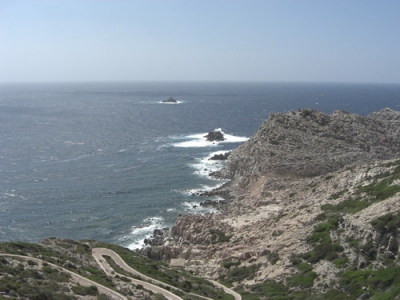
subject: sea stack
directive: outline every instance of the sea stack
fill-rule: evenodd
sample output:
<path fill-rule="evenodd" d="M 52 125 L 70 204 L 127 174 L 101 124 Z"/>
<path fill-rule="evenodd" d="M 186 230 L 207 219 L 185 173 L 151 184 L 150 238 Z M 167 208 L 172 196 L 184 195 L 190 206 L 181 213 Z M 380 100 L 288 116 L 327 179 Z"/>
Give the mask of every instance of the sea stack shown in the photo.
<path fill-rule="evenodd" d="M 210 142 L 217 141 L 221 141 L 225 140 L 223 133 L 220 131 L 213 131 L 211 132 L 210 132 L 205 136 L 207 141 L 212 141 Z"/>

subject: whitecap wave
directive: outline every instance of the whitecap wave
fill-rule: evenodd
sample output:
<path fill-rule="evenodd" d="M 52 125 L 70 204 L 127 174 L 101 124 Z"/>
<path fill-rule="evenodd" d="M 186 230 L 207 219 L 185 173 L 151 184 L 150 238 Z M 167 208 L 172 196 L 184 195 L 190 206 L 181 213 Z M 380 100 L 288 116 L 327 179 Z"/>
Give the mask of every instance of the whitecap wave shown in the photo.
<path fill-rule="evenodd" d="M 223 133 L 225 140 L 223 141 L 207 141 L 205 137 L 206 137 L 208 133 L 207 132 L 203 133 L 193 134 L 182 137 L 175 137 L 175 139 L 184 139 L 185 141 L 171 144 L 175 147 L 195 148 L 196 147 L 213 147 L 217 146 L 222 143 L 233 143 L 244 142 L 248 140 L 248 138 L 246 137 L 236 136 L 224 133 L 221 128 L 218 128 L 213 131 L 219 131 Z"/>
<path fill-rule="evenodd" d="M 69 141 L 64 141 L 64 144 L 67 146 L 81 145 L 85 145 L 86 144 L 85 142 Z"/>
<path fill-rule="evenodd" d="M 211 153 L 207 156 L 203 158 L 198 158 L 195 163 L 190 164 L 191 167 L 195 169 L 194 173 L 201 176 L 208 177 L 210 172 L 214 172 L 219 170 L 223 167 L 225 166 L 225 161 L 219 160 L 211 160 L 211 158 L 215 155 L 219 155 L 224 154 L 230 152 L 230 151 L 223 150 L 221 151 L 216 151 Z"/>
<path fill-rule="evenodd" d="M 73 158 L 62 160 L 59 161 L 59 163 L 63 163 L 68 162 L 79 160 L 87 158 L 91 156 L 90 154 L 82 154 L 84 155 L 80 155 Z"/>
<path fill-rule="evenodd" d="M 128 247 L 131 250 L 143 248 L 144 246 L 144 240 L 152 235 L 155 229 L 159 228 L 163 228 L 163 223 L 164 219 L 161 217 L 150 217 L 152 218 L 147 218 L 142 221 L 143 225 L 140 226 L 136 226 L 132 227 L 129 235 L 130 236 L 124 237 L 130 241 Z"/>
<path fill-rule="evenodd" d="M 171 105 L 180 104 L 184 102 L 182 101 L 178 101 L 178 100 L 175 102 L 166 102 L 160 101 L 157 103 L 163 104 L 167 104 Z"/>
<path fill-rule="evenodd" d="M 185 211 L 191 213 L 199 214 L 214 213 L 218 213 L 218 210 L 212 207 L 207 207 L 201 206 L 201 201 L 196 202 L 188 201 L 182 204 Z"/>

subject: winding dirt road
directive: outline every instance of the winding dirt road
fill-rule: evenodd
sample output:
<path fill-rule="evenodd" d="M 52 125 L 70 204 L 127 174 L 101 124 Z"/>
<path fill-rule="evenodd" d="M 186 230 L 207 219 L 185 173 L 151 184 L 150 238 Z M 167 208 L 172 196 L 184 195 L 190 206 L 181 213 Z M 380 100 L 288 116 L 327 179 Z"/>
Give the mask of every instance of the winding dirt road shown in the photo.
<path fill-rule="evenodd" d="M 135 270 L 126 264 L 124 260 L 116 253 L 110 249 L 102 248 L 92 248 L 92 254 L 96 261 L 103 270 L 108 276 L 114 276 L 118 274 L 108 263 L 102 256 L 106 255 L 110 257 L 114 260 L 116 264 L 124 270 L 134 275 L 139 276 L 143 279 L 165 286 L 172 287 L 166 284 L 151 278 L 140 273 Z M 155 285 L 145 281 L 136 279 L 129 277 L 133 284 L 139 285 L 138 284 L 142 285 L 144 289 L 150 290 L 156 293 L 160 293 L 161 294 L 168 299 L 173 300 L 183 300 L 182 298 L 174 294 L 167 290 Z"/>
<path fill-rule="evenodd" d="M 115 252 L 109 249 L 105 248 L 92 248 L 92 254 L 97 262 L 107 275 L 113 276 L 112 272 L 116 273 L 113 269 L 102 256 L 105 255 L 110 257 L 114 260 L 116 264 L 124 270 L 143 279 L 159 285 L 183 292 L 175 287 L 154 279 L 143 274 L 139 272 L 127 265 L 123 259 Z M 130 278 L 132 282 L 137 281 L 135 284 L 140 284 L 147 289 L 151 290 L 154 292 L 159 293 L 165 296 L 166 298 L 174 300 L 182 299 L 182 298 L 164 289 L 154 285 L 141 280 Z M 234 296 L 235 300 L 240 300 L 242 299 L 240 295 L 231 289 L 222 285 L 215 281 L 209 280 L 211 282 L 216 286 L 223 289 L 225 292 Z M 213 300 L 213 299 L 202 296 L 196 294 L 196 296 L 204 299 Z M 157 288 L 157 290 L 153 290 L 153 288 Z"/>
<path fill-rule="evenodd" d="M 17 255 L 12 254 L 0 253 L 0 256 L 20 258 L 21 259 L 34 261 L 40 264 L 43 264 L 44 262 L 48 265 L 56 269 L 61 270 L 66 273 L 67 273 L 73 277 L 75 281 L 79 283 L 80 285 L 89 286 L 96 286 L 98 289 L 99 293 L 106 294 L 110 299 L 115 300 L 128 300 L 126 297 L 115 291 L 111 289 L 93 281 L 73 272 L 69 270 L 56 265 L 46 261 L 44 261 L 41 259 L 36 258 L 27 256 Z"/>
<path fill-rule="evenodd" d="M 142 280 L 140 280 L 129 277 L 132 283 L 138 285 L 142 285 L 144 289 L 152 291 L 152 292 L 161 294 L 168 299 L 173 300 L 183 300 L 182 298 L 163 288 L 164 287 L 185 293 L 182 290 L 147 276 L 139 272 L 127 265 L 123 259 L 115 252 L 106 248 L 92 248 L 92 255 L 102 270 L 109 276 L 115 277 L 118 274 L 102 256 L 105 255 L 111 257 L 118 266 L 124 270 L 135 276 L 139 276 Z M 42 260 L 34 257 L 12 254 L 0 253 L 0 256 L 13 257 L 25 260 L 31 260 L 41 264 L 46 263 L 50 266 L 69 274 L 75 281 L 81 285 L 88 286 L 96 286 L 101 294 L 106 294 L 111 300 L 128 300 L 128 298 L 113 290 L 100 284 L 62 267 Z M 242 299 L 240 295 L 234 291 L 222 285 L 215 281 L 209 280 L 217 287 L 222 288 L 225 292 L 234 296 L 235 300 L 240 300 Z M 211 300 L 213 299 L 198 295 L 193 294 L 200 298 Z M 119 274 L 119 275 L 123 276 L 125 275 Z M 162 287 L 158 286 L 156 285 L 161 285 Z"/>

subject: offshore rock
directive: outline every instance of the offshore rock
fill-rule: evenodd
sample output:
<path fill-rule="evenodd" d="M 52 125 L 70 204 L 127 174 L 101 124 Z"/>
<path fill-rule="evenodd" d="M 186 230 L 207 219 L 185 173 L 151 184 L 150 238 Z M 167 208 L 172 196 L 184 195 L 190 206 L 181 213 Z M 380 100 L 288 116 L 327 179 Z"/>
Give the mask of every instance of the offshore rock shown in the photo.
<path fill-rule="evenodd" d="M 213 131 L 211 132 L 210 132 L 205 136 L 207 141 L 212 141 L 210 142 L 217 141 L 221 141 L 225 140 L 223 133 L 220 131 Z"/>
<path fill-rule="evenodd" d="M 169 99 L 161 101 L 164 103 L 177 103 L 177 100 L 173 99 L 175 98 L 170 97 Z"/>

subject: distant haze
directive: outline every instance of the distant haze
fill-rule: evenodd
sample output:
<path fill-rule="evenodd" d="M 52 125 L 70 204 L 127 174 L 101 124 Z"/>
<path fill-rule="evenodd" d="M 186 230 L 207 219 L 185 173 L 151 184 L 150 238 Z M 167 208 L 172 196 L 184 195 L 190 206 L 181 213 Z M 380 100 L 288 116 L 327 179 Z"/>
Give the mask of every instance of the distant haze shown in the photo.
<path fill-rule="evenodd" d="M 205 0 L 154 0 L 144 1 L 102 0 L 92 1 L 62 0 L 56 1 L 0 0 L 0 82 L 81 81 L 239 81 L 371 82 L 382 83 L 400 83 L 400 1 L 344 1 L 331 1 Z"/>

